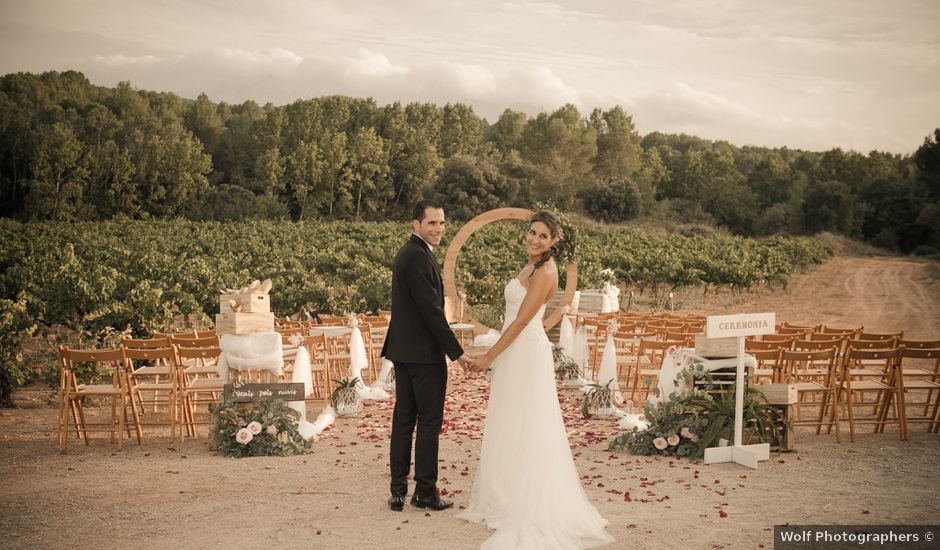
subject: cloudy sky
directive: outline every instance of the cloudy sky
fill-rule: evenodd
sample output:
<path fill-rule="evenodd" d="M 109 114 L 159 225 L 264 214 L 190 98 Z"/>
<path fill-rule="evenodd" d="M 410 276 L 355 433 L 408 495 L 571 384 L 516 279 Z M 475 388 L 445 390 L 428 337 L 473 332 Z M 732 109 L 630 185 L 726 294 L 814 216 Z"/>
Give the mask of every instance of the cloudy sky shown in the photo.
<path fill-rule="evenodd" d="M 372 97 L 381 105 L 393 101 L 465 102 L 493 122 L 506 107 L 534 114 L 572 102 L 583 113 L 620 104 L 632 115 L 639 132 L 687 133 L 742 145 L 783 146 L 813 150 L 836 148 L 912 153 L 940 123 L 940 0 L 680 0 L 562 0 L 551 2 L 473 0 L 0 0 L 0 72 L 77 69 L 96 84 L 110 86 L 127 79 L 137 88 L 174 92 L 190 99 L 205 91 L 211 99 L 239 103 L 247 99 L 278 104 L 330 94 Z"/>

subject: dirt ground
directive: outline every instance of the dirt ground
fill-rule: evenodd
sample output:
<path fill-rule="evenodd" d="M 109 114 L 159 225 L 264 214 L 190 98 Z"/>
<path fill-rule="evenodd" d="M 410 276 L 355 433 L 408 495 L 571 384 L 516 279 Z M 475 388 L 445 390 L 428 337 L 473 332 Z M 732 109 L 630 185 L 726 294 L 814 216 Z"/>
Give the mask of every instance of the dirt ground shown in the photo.
<path fill-rule="evenodd" d="M 73 443 L 67 455 L 59 452 L 55 440 L 55 410 L 50 391 L 36 389 L 19 392 L 20 409 L 0 410 L 0 545 L 4 548 L 305 548 L 472 549 L 489 536 L 486 527 L 457 520 L 454 510 L 431 514 L 407 506 L 403 513 L 388 512 L 385 502 L 388 492 L 387 441 L 392 402 L 368 403 L 360 416 L 339 419 L 304 457 L 228 459 L 208 450 L 204 437 L 179 446 L 150 429 L 141 447 L 129 442 L 122 453 L 100 436 L 88 446 Z M 940 524 L 940 436 L 913 425 L 909 442 L 899 442 L 896 430 L 874 435 L 867 426 L 853 443 L 798 429 L 795 453 L 775 453 L 755 471 L 733 464 L 708 465 L 663 457 L 641 457 L 607 452 L 607 442 L 618 433 L 614 419 L 581 419 L 577 391 L 561 390 L 560 395 L 573 452 L 588 495 L 610 524 L 608 530 L 618 541 L 610 548 L 773 548 L 772 532 L 774 524 Z M 937 263 L 895 258 L 838 258 L 794 280 L 786 291 L 712 295 L 699 299 L 694 310 L 704 313 L 777 311 L 777 319 L 798 323 L 823 322 L 841 326 L 860 324 L 873 331 L 903 330 L 909 338 L 940 339 L 940 270 Z M 485 404 L 486 383 L 451 373 L 440 465 L 440 486 L 460 509 L 466 504 L 477 462 Z M 308 419 L 318 412 L 321 405 L 309 405 Z"/>

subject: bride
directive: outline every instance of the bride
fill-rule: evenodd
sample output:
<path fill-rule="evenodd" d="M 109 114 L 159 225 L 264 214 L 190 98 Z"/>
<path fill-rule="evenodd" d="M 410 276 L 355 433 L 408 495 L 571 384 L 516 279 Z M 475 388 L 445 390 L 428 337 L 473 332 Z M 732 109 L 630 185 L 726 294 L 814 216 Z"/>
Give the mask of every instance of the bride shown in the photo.
<path fill-rule="evenodd" d="M 580 483 L 569 445 L 557 396 L 551 347 L 542 325 L 545 305 L 558 287 L 558 267 L 552 258 L 555 245 L 562 236 L 561 225 L 552 213 L 542 211 L 530 218 L 525 241 L 529 263 L 505 286 L 506 310 L 502 335 L 489 351 L 477 359 L 473 368 L 480 371 L 492 367 L 492 379 L 479 466 L 469 507 L 457 517 L 483 523 L 496 531 L 481 546 L 485 549 L 567 549 L 600 546 L 615 540 L 604 530 L 607 523 L 589 501 Z"/>

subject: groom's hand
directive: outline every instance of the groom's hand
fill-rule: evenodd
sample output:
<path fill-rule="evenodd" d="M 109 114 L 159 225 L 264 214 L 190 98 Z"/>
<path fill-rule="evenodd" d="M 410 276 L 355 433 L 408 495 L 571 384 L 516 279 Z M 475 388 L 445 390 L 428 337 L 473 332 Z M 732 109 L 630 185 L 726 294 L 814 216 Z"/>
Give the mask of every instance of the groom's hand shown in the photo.
<path fill-rule="evenodd" d="M 466 353 L 456 360 L 456 361 L 460 366 L 463 370 L 465 374 L 471 372 L 476 372 L 476 367 L 475 362 L 476 358 Z"/>
<path fill-rule="evenodd" d="M 472 358 L 469 354 L 465 353 L 455 361 L 464 371 L 472 370 Z"/>

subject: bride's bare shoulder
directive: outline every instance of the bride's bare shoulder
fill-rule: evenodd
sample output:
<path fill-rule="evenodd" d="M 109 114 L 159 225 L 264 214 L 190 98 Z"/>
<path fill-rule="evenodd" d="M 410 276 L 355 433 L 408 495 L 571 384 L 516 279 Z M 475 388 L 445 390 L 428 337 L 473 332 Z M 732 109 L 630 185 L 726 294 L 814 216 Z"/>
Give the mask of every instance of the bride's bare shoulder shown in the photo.
<path fill-rule="evenodd" d="M 545 266 L 547 269 L 546 271 L 550 273 L 556 280 L 558 276 L 558 265 L 554 259 L 550 259 L 550 260 L 546 262 Z"/>
<path fill-rule="evenodd" d="M 557 284 L 558 276 L 558 271 L 557 266 L 554 260 L 549 260 L 533 273 L 533 278 L 538 278 L 542 282 L 551 285 Z"/>

